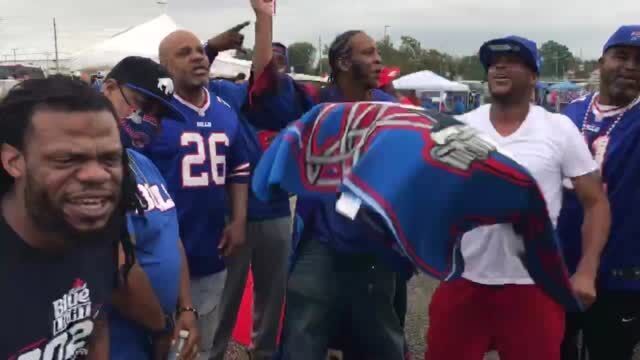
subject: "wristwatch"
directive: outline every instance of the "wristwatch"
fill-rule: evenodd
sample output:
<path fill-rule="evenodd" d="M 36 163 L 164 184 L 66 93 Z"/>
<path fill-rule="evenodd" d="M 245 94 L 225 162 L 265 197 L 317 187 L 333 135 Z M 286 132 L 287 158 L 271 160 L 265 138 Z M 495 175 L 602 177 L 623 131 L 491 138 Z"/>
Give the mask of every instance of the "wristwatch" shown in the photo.
<path fill-rule="evenodd" d="M 199 319 L 199 314 L 197 310 L 195 308 L 191 307 L 178 307 L 177 310 L 177 315 L 179 316 L 181 313 L 186 312 L 191 312 L 195 315 L 196 319 Z"/>

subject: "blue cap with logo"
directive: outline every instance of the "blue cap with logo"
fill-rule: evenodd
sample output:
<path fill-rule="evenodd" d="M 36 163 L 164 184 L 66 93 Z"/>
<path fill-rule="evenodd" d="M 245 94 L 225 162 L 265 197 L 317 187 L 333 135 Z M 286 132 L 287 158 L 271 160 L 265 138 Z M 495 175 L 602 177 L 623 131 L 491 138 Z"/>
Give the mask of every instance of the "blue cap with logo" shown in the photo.
<path fill-rule="evenodd" d="M 622 46 L 627 46 L 640 47 L 640 25 L 626 25 L 621 27 L 612 35 L 604 46 L 603 50 L 603 54 L 604 53 L 613 47 Z"/>
<path fill-rule="evenodd" d="M 509 36 L 502 38 L 494 39 L 484 43 L 480 49 L 479 54 L 480 60 L 486 71 L 490 67 L 491 63 L 495 56 L 499 54 L 512 53 L 518 56 L 533 70 L 538 74 L 539 74 L 541 67 L 541 58 L 538 53 L 537 45 L 534 41 L 518 36 Z"/>

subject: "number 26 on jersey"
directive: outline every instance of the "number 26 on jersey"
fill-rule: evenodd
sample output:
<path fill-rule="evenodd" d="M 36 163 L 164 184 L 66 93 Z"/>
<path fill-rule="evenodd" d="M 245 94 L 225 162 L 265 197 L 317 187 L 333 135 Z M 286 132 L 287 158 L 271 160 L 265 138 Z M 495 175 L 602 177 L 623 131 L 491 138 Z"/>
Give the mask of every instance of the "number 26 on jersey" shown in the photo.
<path fill-rule="evenodd" d="M 183 157 L 181 165 L 182 180 L 182 184 L 184 188 L 195 187 L 204 187 L 208 186 L 212 183 L 216 185 L 225 185 L 226 179 L 226 155 L 218 155 L 217 151 L 218 145 L 229 147 L 229 139 L 225 133 L 211 133 L 206 140 L 200 133 L 190 132 L 186 132 L 182 134 L 180 141 L 182 147 L 195 145 L 196 151 Z M 208 160 L 210 163 L 210 172 L 204 171 L 196 174 L 193 170 L 194 166 L 203 165 Z"/>

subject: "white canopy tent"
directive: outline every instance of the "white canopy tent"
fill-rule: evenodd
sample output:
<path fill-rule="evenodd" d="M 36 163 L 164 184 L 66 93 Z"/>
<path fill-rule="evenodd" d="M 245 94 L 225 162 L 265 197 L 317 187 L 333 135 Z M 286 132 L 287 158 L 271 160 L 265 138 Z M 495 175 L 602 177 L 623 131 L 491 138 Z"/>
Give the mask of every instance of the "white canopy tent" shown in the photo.
<path fill-rule="evenodd" d="M 105 70 L 111 68 L 126 56 L 143 56 L 158 60 L 158 47 L 162 39 L 170 33 L 180 28 L 169 15 L 164 14 L 156 18 L 144 23 L 126 30 L 104 41 L 72 55 L 71 70 Z M 248 76 L 252 62 L 233 58 L 229 54 L 221 53 L 216 59 L 211 69 L 212 76 L 232 77 L 243 71 Z"/>
<path fill-rule="evenodd" d="M 470 88 L 467 85 L 451 81 L 428 70 L 424 70 L 401 77 L 394 81 L 394 87 L 398 90 L 413 90 L 423 92 L 421 91 L 458 92 L 469 92 Z"/>

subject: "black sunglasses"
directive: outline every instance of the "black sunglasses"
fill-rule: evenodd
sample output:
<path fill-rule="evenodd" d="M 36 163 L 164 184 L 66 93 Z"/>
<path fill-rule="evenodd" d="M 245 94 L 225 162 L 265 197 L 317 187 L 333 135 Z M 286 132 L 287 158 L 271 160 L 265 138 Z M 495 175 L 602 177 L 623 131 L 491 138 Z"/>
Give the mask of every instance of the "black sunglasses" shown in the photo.
<path fill-rule="evenodd" d="M 129 106 L 137 109 L 142 112 L 142 113 L 152 115 L 156 115 L 152 113 L 154 108 L 154 101 L 153 101 L 146 96 L 145 96 L 141 94 L 143 99 L 141 105 L 142 106 L 137 106 L 130 101 L 129 100 L 122 88 L 123 87 L 119 85 L 118 87 L 121 94 L 125 101 Z"/>

